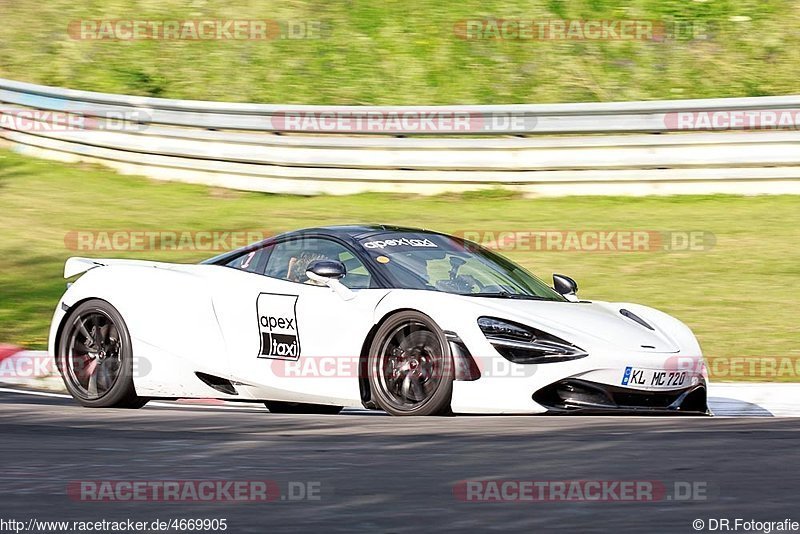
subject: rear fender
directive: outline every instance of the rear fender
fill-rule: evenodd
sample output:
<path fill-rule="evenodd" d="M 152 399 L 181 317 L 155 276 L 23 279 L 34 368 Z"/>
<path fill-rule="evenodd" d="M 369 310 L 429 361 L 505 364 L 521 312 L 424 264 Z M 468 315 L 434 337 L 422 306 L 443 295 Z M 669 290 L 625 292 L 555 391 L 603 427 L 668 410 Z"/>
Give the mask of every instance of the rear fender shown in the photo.
<path fill-rule="evenodd" d="M 83 275 L 68 288 L 56 310 L 50 337 L 50 348 L 54 356 L 57 349 L 56 342 L 61 325 L 70 310 L 78 303 L 93 298 L 105 300 L 115 307 L 123 317 L 131 334 L 135 363 L 134 382 L 138 396 L 168 397 L 221 396 L 212 389 L 197 378 L 194 372 L 202 372 L 224 377 L 229 374 L 224 338 L 219 326 L 211 297 L 207 289 L 209 280 L 200 274 L 163 268 L 154 262 L 113 261 L 111 265 L 101 265 L 105 260 L 88 260 L 84 258 L 71 258 L 69 273 L 83 269 Z"/>

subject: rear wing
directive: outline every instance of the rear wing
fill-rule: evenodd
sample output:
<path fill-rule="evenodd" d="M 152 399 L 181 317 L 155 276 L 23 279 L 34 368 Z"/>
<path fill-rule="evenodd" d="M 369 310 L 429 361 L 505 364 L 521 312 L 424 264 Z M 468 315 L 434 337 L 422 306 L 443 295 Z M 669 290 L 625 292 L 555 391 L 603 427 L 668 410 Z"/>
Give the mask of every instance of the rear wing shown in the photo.
<path fill-rule="evenodd" d="M 79 257 L 71 257 L 67 259 L 64 268 L 64 278 L 69 278 L 83 273 L 95 267 L 106 265 L 101 260 Z"/>
<path fill-rule="evenodd" d="M 167 263 L 141 260 L 113 259 L 85 258 L 83 257 L 69 257 L 65 263 L 64 270 L 64 278 L 69 278 L 83 273 L 93 268 L 114 265 L 131 265 L 157 267 L 167 267 L 171 265 Z"/>

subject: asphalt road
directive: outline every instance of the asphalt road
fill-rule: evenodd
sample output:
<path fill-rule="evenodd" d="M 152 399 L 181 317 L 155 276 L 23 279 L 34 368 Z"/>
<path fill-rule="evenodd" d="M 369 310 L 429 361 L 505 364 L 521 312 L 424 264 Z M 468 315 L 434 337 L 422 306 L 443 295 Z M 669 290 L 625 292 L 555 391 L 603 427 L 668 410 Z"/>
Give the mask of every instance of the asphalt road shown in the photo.
<path fill-rule="evenodd" d="M 796 497 L 800 482 L 800 419 L 777 418 L 460 417 L 456 418 L 394 418 L 373 412 L 352 411 L 336 416 L 294 416 L 270 414 L 256 406 L 230 410 L 208 407 L 155 406 L 136 411 L 84 409 L 67 399 L 31 396 L 0 391 L 0 519 L 121 520 L 149 521 L 182 518 L 227 518 L 228 532 L 276 532 L 317 529 L 323 532 L 428 532 L 435 531 L 694 532 L 693 519 L 737 518 L 767 520 L 800 519 Z M 69 483 L 90 480 L 273 480 L 285 497 L 292 482 L 318 483 L 318 500 L 255 502 L 89 502 L 68 496 Z M 453 489 L 461 480 L 656 481 L 667 493 L 653 501 L 621 502 L 464 502 Z M 676 500 L 675 481 L 701 488 L 690 501 Z"/>

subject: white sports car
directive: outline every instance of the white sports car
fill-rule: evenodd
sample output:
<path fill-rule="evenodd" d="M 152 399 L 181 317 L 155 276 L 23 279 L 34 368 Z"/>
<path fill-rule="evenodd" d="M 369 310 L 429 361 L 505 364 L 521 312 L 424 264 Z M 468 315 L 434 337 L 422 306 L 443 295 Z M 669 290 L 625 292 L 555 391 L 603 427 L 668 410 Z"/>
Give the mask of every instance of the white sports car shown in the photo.
<path fill-rule="evenodd" d="M 345 406 L 362 406 L 396 415 L 429 415 L 459 413 L 529 414 L 546 413 L 614 413 L 707 414 L 706 373 L 698 341 L 688 327 L 669 315 L 641 305 L 578 300 L 573 279 L 554 274 L 554 289 L 502 256 L 459 238 L 429 231 L 381 225 L 314 228 L 285 233 L 197 264 L 173 264 L 133 260 L 68 258 L 64 278 L 81 275 L 67 290 L 56 308 L 48 344 L 69 391 L 82 405 L 94 407 L 141 407 L 150 399 L 205 398 L 265 403 L 272 413 L 337 413 Z"/>

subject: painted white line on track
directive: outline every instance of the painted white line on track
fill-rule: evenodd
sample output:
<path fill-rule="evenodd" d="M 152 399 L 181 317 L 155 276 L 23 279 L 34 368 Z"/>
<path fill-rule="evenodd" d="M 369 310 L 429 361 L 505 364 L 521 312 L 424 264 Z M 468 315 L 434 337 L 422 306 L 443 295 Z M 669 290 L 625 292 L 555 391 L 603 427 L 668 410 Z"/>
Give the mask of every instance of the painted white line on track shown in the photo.
<path fill-rule="evenodd" d="M 0 387 L 0 392 L 13 393 L 28 395 L 45 397 L 58 398 L 72 399 L 71 395 L 65 394 L 53 393 L 40 391 L 30 390 L 22 390 L 14 389 L 10 388 Z"/>

